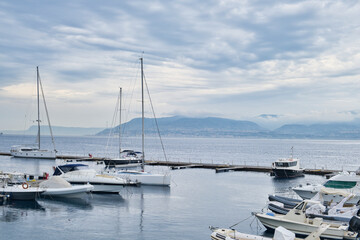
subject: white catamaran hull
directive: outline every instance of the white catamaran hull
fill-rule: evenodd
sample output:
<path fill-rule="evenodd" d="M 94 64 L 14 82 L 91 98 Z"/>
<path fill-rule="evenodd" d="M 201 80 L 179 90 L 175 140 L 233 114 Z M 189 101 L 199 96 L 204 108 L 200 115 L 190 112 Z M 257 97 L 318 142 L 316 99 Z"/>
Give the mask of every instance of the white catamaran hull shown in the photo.
<path fill-rule="evenodd" d="M 132 171 L 120 171 L 115 175 L 117 176 L 126 179 L 128 179 L 133 182 L 137 182 L 143 185 L 166 186 L 170 186 L 171 179 L 170 175 L 158 174 L 153 174 L 148 172 Z"/>
<path fill-rule="evenodd" d="M 28 158 L 38 158 L 51 159 L 55 159 L 56 157 L 56 155 L 54 151 L 30 151 L 26 152 L 18 151 L 12 151 L 11 154 L 13 157 Z"/>

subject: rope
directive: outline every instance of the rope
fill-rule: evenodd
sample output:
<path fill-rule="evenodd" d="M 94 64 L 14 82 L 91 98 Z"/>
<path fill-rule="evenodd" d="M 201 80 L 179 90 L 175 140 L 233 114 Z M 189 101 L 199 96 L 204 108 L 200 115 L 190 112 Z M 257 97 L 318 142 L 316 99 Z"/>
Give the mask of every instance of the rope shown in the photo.
<path fill-rule="evenodd" d="M 245 219 L 244 219 L 237 223 L 229 227 L 231 229 L 235 226 L 247 220 L 253 216 L 251 214 L 250 216 Z"/>

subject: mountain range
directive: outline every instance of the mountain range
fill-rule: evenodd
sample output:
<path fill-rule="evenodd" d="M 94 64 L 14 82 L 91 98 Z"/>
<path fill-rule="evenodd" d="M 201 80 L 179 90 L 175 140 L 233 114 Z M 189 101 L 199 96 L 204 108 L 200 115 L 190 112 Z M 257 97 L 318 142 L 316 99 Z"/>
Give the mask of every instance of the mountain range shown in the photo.
<path fill-rule="evenodd" d="M 177 136 L 200 137 L 244 137 L 267 138 L 299 138 L 330 139 L 360 139 L 360 120 L 355 120 L 351 122 L 321 123 L 307 125 L 303 124 L 286 124 L 274 130 L 267 129 L 254 122 L 211 117 L 197 118 L 183 117 L 180 116 L 157 118 L 157 124 L 162 136 Z M 119 131 L 119 126 L 112 128 L 90 128 L 66 127 L 54 126 L 53 132 L 55 136 L 65 135 L 68 136 L 94 135 L 100 136 L 117 135 Z M 135 118 L 128 122 L 122 124 L 122 134 L 126 136 L 141 136 L 141 118 Z M 156 121 L 152 118 L 144 118 L 145 135 L 157 135 L 157 130 Z M 37 126 L 31 126 L 27 131 L 3 131 L 4 134 L 16 134 L 37 135 Z M 42 135 L 49 135 L 49 131 L 47 126 L 42 126 Z"/>
<path fill-rule="evenodd" d="M 192 136 L 215 137 L 252 137 L 275 138 L 308 138 L 331 139 L 360 139 L 360 121 L 356 120 L 352 122 L 322 123 L 308 125 L 302 124 L 286 124 L 274 130 L 269 130 L 253 122 L 211 117 L 201 118 L 192 118 L 176 116 L 172 117 L 160 118 L 157 120 L 161 135 L 168 136 Z M 141 118 L 137 118 L 121 125 L 126 135 L 141 135 Z M 145 134 L 157 134 L 155 120 L 147 118 L 144 120 L 145 128 Z M 95 135 L 108 135 L 110 131 L 114 134 L 118 134 L 119 126 L 111 129 L 105 129 Z"/>

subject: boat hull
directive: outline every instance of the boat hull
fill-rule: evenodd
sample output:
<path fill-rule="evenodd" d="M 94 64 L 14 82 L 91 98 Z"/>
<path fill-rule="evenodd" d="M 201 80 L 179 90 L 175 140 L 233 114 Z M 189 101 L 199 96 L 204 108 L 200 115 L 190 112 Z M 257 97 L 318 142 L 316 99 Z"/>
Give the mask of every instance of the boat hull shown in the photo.
<path fill-rule="evenodd" d="M 289 178 L 300 177 L 304 176 L 303 170 L 299 170 L 283 169 L 272 169 L 273 173 L 276 178 Z"/>
<path fill-rule="evenodd" d="M 77 185 L 84 185 L 88 183 L 89 183 L 94 187 L 92 191 L 90 192 L 97 193 L 118 193 L 123 190 L 126 185 L 122 184 L 101 183 L 97 182 L 84 182 L 72 181 L 66 180 L 68 181 L 72 184 L 76 186 Z"/>
<path fill-rule="evenodd" d="M 31 151 L 27 152 L 15 151 L 17 152 L 12 151 L 11 154 L 13 157 L 26 158 L 33 158 L 50 159 L 56 159 L 56 155 L 55 152 L 51 151 Z"/>
<path fill-rule="evenodd" d="M 297 187 L 293 188 L 293 191 L 297 193 L 302 199 L 310 199 L 314 197 L 321 189 L 321 186 L 315 185 L 316 186 L 307 185 L 309 186 Z M 344 198 L 344 195 L 335 193 L 328 193 L 322 195 L 323 200 L 326 204 L 331 203 L 337 203 L 341 202 Z M 346 203 L 349 204 L 357 204 L 360 199 L 360 195 L 357 195 L 347 201 Z M 348 191 L 346 192 L 350 192 L 352 191 Z M 345 188 L 344 191 L 346 191 Z"/>
<path fill-rule="evenodd" d="M 21 189 L 21 187 L 7 187 L 5 188 L 0 188 L 0 194 L 2 195 L 9 196 L 9 199 L 14 200 L 23 200 L 27 201 L 30 200 L 34 200 L 45 190 L 37 189 L 38 188 L 34 189 L 29 188 L 27 189 Z"/>
<path fill-rule="evenodd" d="M 88 193 L 94 189 L 95 188 L 91 185 L 87 184 L 85 185 L 83 185 L 73 186 L 69 188 L 50 188 L 41 194 L 42 197 L 57 198 L 78 198 L 82 199 L 82 198 L 86 197 L 87 193 Z"/>
<path fill-rule="evenodd" d="M 169 186 L 171 181 L 171 179 L 170 175 L 156 174 L 149 173 L 143 172 L 135 172 L 137 171 L 132 172 L 128 171 L 129 172 L 120 172 L 115 175 L 125 179 L 128 179 L 133 182 L 137 182 L 141 184 L 142 185 L 163 186 Z"/>

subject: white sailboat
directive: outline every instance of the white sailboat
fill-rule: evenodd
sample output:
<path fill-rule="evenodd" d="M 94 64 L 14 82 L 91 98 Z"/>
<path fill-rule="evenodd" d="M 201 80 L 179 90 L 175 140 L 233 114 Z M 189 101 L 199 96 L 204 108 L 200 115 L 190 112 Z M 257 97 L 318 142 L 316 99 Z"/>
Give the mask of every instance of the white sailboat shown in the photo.
<path fill-rule="evenodd" d="M 144 126 L 144 79 L 143 62 L 143 58 L 140 58 L 141 66 L 141 85 L 142 101 L 141 99 L 142 107 L 142 146 L 141 167 L 141 171 L 131 170 L 122 170 L 115 172 L 116 175 L 130 180 L 133 181 L 141 183 L 143 185 L 169 186 L 171 181 L 171 176 L 167 174 L 156 174 L 148 172 L 145 172 L 145 156 L 144 145 L 145 141 Z"/>
<path fill-rule="evenodd" d="M 37 141 L 37 146 L 31 145 L 18 145 L 12 146 L 10 152 L 13 157 L 30 158 L 38 158 L 55 159 L 56 157 L 56 150 L 53 136 L 50 121 L 48 114 L 46 103 L 43 90 L 39 73 L 39 69 L 37 66 L 37 120 L 38 126 Z M 42 95 L 45 107 L 47 119 L 48 121 L 51 137 L 54 148 L 54 150 L 49 150 L 41 149 L 40 126 L 40 87 L 41 89 Z"/>
<path fill-rule="evenodd" d="M 106 165 L 106 166 L 111 167 L 121 168 L 122 169 L 135 168 L 140 166 L 142 161 L 142 153 L 133 151 L 134 150 L 122 150 L 121 145 L 121 126 L 122 122 L 121 122 L 122 100 L 122 88 L 120 88 L 118 101 L 119 107 L 119 132 L 118 136 L 119 144 L 119 154 L 118 158 L 106 158 L 103 160 Z"/>

